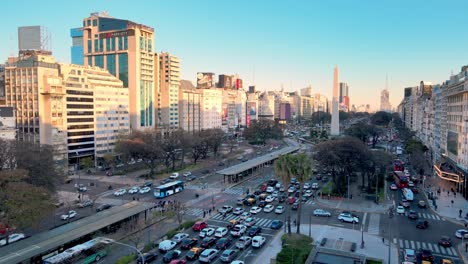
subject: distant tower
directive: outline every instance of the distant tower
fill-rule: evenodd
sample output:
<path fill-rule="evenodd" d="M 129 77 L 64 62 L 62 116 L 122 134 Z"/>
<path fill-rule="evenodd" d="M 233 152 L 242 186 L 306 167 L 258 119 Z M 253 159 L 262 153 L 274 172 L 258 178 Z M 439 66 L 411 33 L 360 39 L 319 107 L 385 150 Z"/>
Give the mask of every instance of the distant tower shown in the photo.
<path fill-rule="evenodd" d="M 339 102 L 338 103 L 339 98 L 338 87 L 339 87 L 338 70 L 338 66 L 335 66 L 334 73 L 333 87 L 332 104 L 332 110 L 331 131 L 331 135 L 334 136 L 338 136 L 339 134 L 339 110 L 338 106 Z"/>
<path fill-rule="evenodd" d="M 391 111 L 391 105 L 389 99 L 388 82 L 388 76 L 386 76 L 386 81 L 385 90 L 384 88 L 381 92 L 380 105 L 380 111 L 392 112 Z"/>

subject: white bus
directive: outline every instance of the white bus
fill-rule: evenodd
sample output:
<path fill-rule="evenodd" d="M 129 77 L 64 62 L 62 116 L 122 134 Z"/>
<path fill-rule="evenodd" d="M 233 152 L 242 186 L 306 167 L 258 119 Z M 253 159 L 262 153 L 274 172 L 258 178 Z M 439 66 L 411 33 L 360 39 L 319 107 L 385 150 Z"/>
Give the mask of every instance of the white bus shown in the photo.
<path fill-rule="evenodd" d="M 103 238 L 96 238 L 81 244 L 77 245 L 62 252 L 56 255 L 43 260 L 43 264 L 69 264 L 74 263 L 87 264 L 97 262 L 103 258 L 108 254 L 109 250 L 109 244 L 113 241 Z"/>
<path fill-rule="evenodd" d="M 413 201 L 414 197 L 413 192 L 408 188 L 404 188 L 403 190 L 402 188 L 403 195 L 405 199 L 409 201 Z"/>

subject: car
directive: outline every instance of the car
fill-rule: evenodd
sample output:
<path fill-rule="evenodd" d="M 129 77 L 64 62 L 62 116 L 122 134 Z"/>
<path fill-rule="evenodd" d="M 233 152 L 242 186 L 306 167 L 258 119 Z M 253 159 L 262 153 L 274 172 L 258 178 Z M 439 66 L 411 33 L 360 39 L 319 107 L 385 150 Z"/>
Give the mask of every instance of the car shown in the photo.
<path fill-rule="evenodd" d="M 285 211 L 285 207 L 281 205 L 278 205 L 275 210 L 276 215 L 277 214 L 281 214 Z"/>
<path fill-rule="evenodd" d="M 243 204 L 247 206 L 251 206 L 255 204 L 256 203 L 256 199 L 254 198 L 248 198 L 244 200 Z"/>
<path fill-rule="evenodd" d="M 265 201 L 268 203 L 270 203 L 274 201 L 276 199 L 272 196 L 270 195 L 266 197 Z"/>
<path fill-rule="evenodd" d="M 230 262 L 234 260 L 237 256 L 238 255 L 238 251 L 237 250 L 227 249 L 222 253 L 220 258 L 221 262 Z"/>
<path fill-rule="evenodd" d="M 116 165 L 116 168 L 120 168 L 125 166 L 125 164 L 124 163 L 120 163 Z"/>
<path fill-rule="evenodd" d="M 316 177 L 317 180 L 321 180 L 322 179 L 322 175 L 318 174 Z"/>
<path fill-rule="evenodd" d="M 262 231 L 262 228 L 259 226 L 255 226 L 257 225 L 253 226 L 249 229 L 248 235 L 251 237 L 259 235 Z"/>
<path fill-rule="evenodd" d="M 192 229 L 193 231 L 198 232 L 200 231 L 208 226 L 206 222 L 201 221 L 197 221 L 192 227 Z"/>
<path fill-rule="evenodd" d="M 184 238 L 180 243 L 181 245 L 181 249 L 189 249 L 193 247 L 198 243 L 198 239 L 197 238 L 193 238 L 187 237 L 188 238 Z"/>
<path fill-rule="evenodd" d="M 421 208 L 427 208 L 427 206 L 425 202 L 426 201 L 420 200 L 418 203 L 418 207 Z"/>
<path fill-rule="evenodd" d="M 175 246 L 176 248 L 177 243 L 175 241 L 169 240 L 165 240 L 161 242 L 160 242 L 158 247 L 160 252 L 164 252 L 162 253 L 172 250 Z"/>
<path fill-rule="evenodd" d="M 331 217 L 331 213 L 322 209 L 316 209 L 313 211 L 313 215 L 316 216 L 320 216 Z"/>
<path fill-rule="evenodd" d="M 172 239 L 174 242 L 179 243 L 183 241 L 185 239 L 189 237 L 189 234 L 185 233 L 177 233 Z"/>
<path fill-rule="evenodd" d="M 293 193 L 297 190 L 293 187 L 289 187 L 287 191 L 289 192 L 287 193 Z"/>
<path fill-rule="evenodd" d="M 239 156 L 238 155 L 237 160 L 241 160 L 245 158 L 243 156 Z"/>
<path fill-rule="evenodd" d="M 213 236 L 215 231 L 215 229 L 213 228 L 205 227 L 207 228 L 202 229 L 199 234 L 199 235 L 201 238 Z"/>
<path fill-rule="evenodd" d="M 276 229 L 276 230 L 280 229 L 283 225 L 283 222 L 279 220 L 273 220 L 270 225 L 271 230 L 272 229 Z"/>
<path fill-rule="evenodd" d="M 128 190 L 129 195 L 130 194 L 134 194 L 139 192 L 140 191 L 140 187 L 136 186 L 133 187 Z"/>
<path fill-rule="evenodd" d="M 228 233 L 228 229 L 224 227 L 220 227 L 216 229 L 214 236 L 219 238 L 223 237 Z"/>
<path fill-rule="evenodd" d="M 311 190 L 308 190 L 304 192 L 303 197 L 311 197 L 313 193 Z"/>
<path fill-rule="evenodd" d="M 233 207 L 228 205 L 224 205 L 219 211 L 219 213 L 226 214 L 224 213 L 229 213 L 233 211 Z"/>
<path fill-rule="evenodd" d="M 266 201 L 263 200 L 259 202 L 258 207 L 263 208 L 268 204 Z"/>
<path fill-rule="evenodd" d="M 243 236 L 239 238 L 235 245 L 236 248 L 242 250 L 246 248 L 251 244 L 252 238 L 249 236 Z"/>
<path fill-rule="evenodd" d="M 77 188 L 79 192 L 86 192 L 88 190 L 87 187 L 82 184 L 79 184 Z"/>
<path fill-rule="evenodd" d="M 61 220 L 68 220 L 77 216 L 77 212 L 73 210 L 70 210 L 67 214 L 61 215 Z"/>
<path fill-rule="evenodd" d="M 298 210 L 298 209 L 300 205 L 301 204 L 297 201 L 292 205 L 291 209 L 294 210 Z"/>
<path fill-rule="evenodd" d="M 87 201 L 83 201 L 77 204 L 77 205 L 79 208 L 83 208 L 91 206 L 93 206 L 94 202 L 91 200 L 85 200 Z"/>
<path fill-rule="evenodd" d="M 409 187 L 415 187 L 415 185 L 413 181 L 409 181 L 408 184 Z"/>
<path fill-rule="evenodd" d="M 416 258 L 415 251 L 412 249 L 404 249 L 404 261 L 412 262 L 414 263 L 416 262 Z"/>
<path fill-rule="evenodd" d="M 400 205 L 401 206 L 397 206 L 396 212 L 398 213 L 396 214 L 405 214 L 405 208 L 404 207 Z"/>
<path fill-rule="evenodd" d="M 450 238 L 447 236 L 443 236 L 439 239 L 438 244 L 441 246 L 446 247 L 450 247 L 452 246 L 452 242 Z"/>
<path fill-rule="evenodd" d="M 184 177 L 188 177 L 192 175 L 193 174 L 189 171 L 188 171 L 184 173 L 183 174 Z"/>
<path fill-rule="evenodd" d="M 408 218 L 412 220 L 414 220 L 418 219 L 418 215 L 414 210 L 410 210 L 408 214 Z"/>
<path fill-rule="evenodd" d="M 121 196 L 125 194 L 127 192 L 126 189 L 125 189 L 121 188 L 123 189 L 118 189 L 118 190 L 114 192 L 114 196 Z"/>
<path fill-rule="evenodd" d="M 146 252 L 148 253 L 143 253 L 142 258 L 140 255 L 137 260 L 137 264 L 147 263 L 151 263 L 151 262 L 155 261 L 158 255 L 157 253 L 151 252 Z"/>
<path fill-rule="evenodd" d="M 462 239 L 460 238 L 468 239 L 468 230 L 464 229 L 458 229 L 457 231 L 456 229 L 455 236 L 455 237 L 459 238 Z"/>
<path fill-rule="evenodd" d="M 96 212 L 98 212 L 106 210 L 112 207 L 112 205 L 108 204 L 102 204 L 96 208 Z"/>
<path fill-rule="evenodd" d="M 149 187 L 144 187 L 140 189 L 139 192 L 140 194 L 144 194 L 150 192 L 151 190 L 151 188 Z"/>
<path fill-rule="evenodd" d="M 279 192 L 284 192 L 285 190 L 284 186 L 282 186 L 279 188 Z"/>
<path fill-rule="evenodd" d="M 250 159 L 247 158 L 244 158 L 240 161 L 245 162 L 246 162 Z"/>
<path fill-rule="evenodd" d="M 163 257 L 163 261 L 164 263 L 168 263 L 176 259 L 181 255 L 181 251 L 179 250 L 172 250 L 167 252 L 166 252 L 164 256 Z"/>
<path fill-rule="evenodd" d="M 266 238 L 262 236 L 254 236 L 252 239 L 252 247 L 254 248 L 258 248 L 262 247 L 266 240 Z"/>
<path fill-rule="evenodd" d="M 398 190 L 398 189 L 397 185 L 393 183 L 393 184 L 390 185 L 390 189 L 393 190 Z"/>
<path fill-rule="evenodd" d="M 278 201 L 280 203 L 282 203 L 286 201 L 286 196 L 282 195 L 283 196 L 279 196 Z"/>
<path fill-rule="evenodd" d="M 218 166 L 224 166 L 226 164 L 224 162 L 220 162 L 219 161 Z"/>
<path fill-rule="evenodd" d="M 204 263 L 209 263 L 214 260 L 217 256 L 219 251 L 215 249 L 206 249 L 200 254 L 199 258 L 199 262 Z"/>
<path fill-rule="evenodd" d="M 311 188 L 315 190 L 319 189 L 319 187 L 318 183 L 313 183 L 311 187 Z"/>
<path fill-rule="evenodd" d="M 245 209 L 241 208 L 238 207 L 234 209 L 233 212 L 234 215 L 239 215 L 243 213 L 245 211 L 243 210 Z"/>
<path fill-rule="evenodd" d="M 177 172 L 172 173 L 169 177 L 171 179 L 177 179 L 179 177 L 179 173 Z"/>
<path fill-rule="evenodd" d="M 275 184 L 275 188 L 277 189 L 281 188 L 282 184 L 278 182 Z"/>
<path fill-rule="evenodd" d="M 243 224 L 247 226 L 247 227 L 251 227 L 251 226 L 255 225 L 256 221 L 254 218 L 250 217 L 246 219 L 245 220 Z"/>
<path fill-rule="evenodd" d="M 268 186 L 266 190 L 267 193 L 272 193 L 274 191 L 274 187 L 270 186 Z"/>
<path fill-rule="evenodd" d="M 322 178 L 322 182 L 328 182 L 329 180 L 330 179 L 326 176 L 325 176 Z"/>
<path fill-rule="evenodd" d="M 434 261 L 434 256 L 433 256 L 431 251 L 427 249 L 420 249 L 419 255 L 421 260 L 432 261 Z"/>
<path fill-rule="evenodd" d="M 203 174 L 207 174 L 210 173 L 210 170 L 208 169 L 204 169 L 200 172 Z"/>
<path fill-rule="evenodd" d="M 244 198 L 238 198 L 236 202 L 236 205 L 244 205 L 244 201 L 247 199 Z"/>
<path fill-rule="evenodd" d="M 288 203 L 290 204 L 294 204 L 296 202 L 296 198 L 291 196 L 289 197 L 288 198 Z"/>
<path fill-rule="evenodd" d="M 252 214 L 249 212 L 245 212 L 241 214 L 240 219 L 242 221 L 250 217 L 251 217 Z M 260 210 L 262 209 L 260 208 L 259 208 Z"/>
<path fill-rule="evenodd" d="M 405 199 L 402 199 L 399 204 L 404 207 L 407 208 L 411 206 L 409 205 L 411 205 L 409 201 Z"/>
<path fill-rule="evenodd" d="M 232 239 L 228 237 L 224 238 L 220 238 L 216 243 L 216 248 L 219 249 L 227 249 L 232 243 Z"/>
<path fill-rule="evenodd" d="M 259 189 L 261 192 L 265 192 L 267 190 L 268 186 L 266 184 L 262 184 L 259 188 Z"/>
<path fill-rule="evenodd" d="M 201 241 L 200 246 L 203 248 L 208 248 L 212 246 L 216 243 L 216 238 L 214 237 L 206 237 Z"/>
<path fill-rule="evenodd" d="M 171 179 L 167 178 L 165 180 L 164 178 L 161 182 L 161 185 L 166 184 L 172 181 Z"/>
<path fill-rule="evenodd" d="M 304 183 L 303 188 L 303 189 L 307 189 L 306 190 L 311 188 L 311 184 L 309 183 Z"/>
<path fill-rule="evenodd" d="M 186 178 L 186 181 L 192 181 L 196 179 L 197 178 L 193 175 L 189 176 Z"/>
<path fill-rule="evenodd" d="M 442 258 L 440 262 L 442 264 L 453 264 L 452 260 L 444 258 Z"/>
<path fill-rule="evenodd" d="M 267 205 L 263 208 L 264 213 L 265 212 L 268 213 L 273 211 L 274 210 L 274 206 L 270 204 L 269 204 Z"/>
<path fill-rule="evenodd" d="M 21 233 L 15 233 L 8 235 L 8 244 L 10 244 L 25 238 L 26 237 L 25 234 Z M 0 240 L 0 246 L 3 246 L 7 244 L 6 238 Z"/>
<path fill-rule="evenodd" d="M 355 223 L 359 223 L 359 218 L 356 216 L 348 212 L 343 212 L 338 216 L 338 220 L 340 220 L 342 222 Z"/>
<path fill-rule="evenodd" d="M 271 195 L 272 197 L 277 198 L 279 196 L 279 192 L 278 191 L 274 191 Z"/>
<path fill-rule="evenodd" d="M 427 229 L 429 225 L 428 222 L 428 221 L 419 220 L 416 226 L 417 228 L 422 229 Z"/>
<path fill-rule="evenodd" d="M 294 197 L 299 198 L 300 196 L 300 191 L 299 190 L 294 193 Z"/>
<path fill-rule="evenodd" d="M 141 186 L 144 187 L 152 187 L 153 186 L 153 182 L 149 181 L 147 182 L 146 182 Z"/>
<path fill-rule="evenodd" d="M 190 251 L 187 252 L 186 256 L 185 256 L 187 260 L 194 260 L 198 259 L 203 250 L 204 249 L 197 247 L 193 247 L 195 248 L 191 248 Z"/>
<path fill-rule="evenodd" d="M 299 181 L 296 180 L 298 179 L 294 177 L 292 179 L 291 177 L 290 184 L 295 184 Z"/>
<path fill-rule="evenodd" d="M 185 264 L 188 263 L 184 260 L 180 259 L 174 259 L 176 260 L 172 260 L 169 264 Z"/>
<path fill-rule="evenodd" d="M 238 224 L 239 225 L 236 225 L 231 229 L 230 234 L 235 237 L 239 237 L 243 235 L 246 231 L 246 226 Z"/>

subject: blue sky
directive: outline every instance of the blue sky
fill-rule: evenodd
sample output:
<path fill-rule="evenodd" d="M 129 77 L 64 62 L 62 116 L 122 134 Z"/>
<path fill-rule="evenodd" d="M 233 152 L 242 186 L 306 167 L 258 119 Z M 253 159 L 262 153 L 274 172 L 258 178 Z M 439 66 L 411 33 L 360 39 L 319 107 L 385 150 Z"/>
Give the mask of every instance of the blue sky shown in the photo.
<path fill-rule="evenodd" d="M 198 71 L 233 74 L 237 73 L 243 78 L 245 86 L 255 83 L 260 90 L 280 89 L 283 84 L 285 90 L 295 90 L 311 85 L 315 91 L 331 96 L 333 68 L 336 63 L 340 69 L 340 81 L 349 82 L 351 104 L 367 103 L 378 107 L 380 100 L 380 91 L 385 85 L 385 76 L 388 72 L 391 102 L 394 106 L 401 101 L 404 87 L 416 85 L 422 80 L 439 83 L 449 78 L 451 71 L 458 72 L 462 65 L 468 64 L 468 40 L 466 15 L 463 11 L 466 5 L 463 1 L 406 0 L 380 1 L 363 0 L 283 1 L 244 0 L 228 1 L 205 0 L 189 1 L 174 0 L 138 1 L 38 1 L 23 0 L 2 2 L 2 20 L 6 22 L 0 33 L 0 61 L 17 53 L 17 26 L 40 25 L 47 27 L 51 35 L 51 49 L 59 61 L 70 62 L 70 47 L 69 28 L 80 26 L 83 18 L 96 11 L 108 11 L 110 16 L 131 20 L 155 28 L 156 50 L 170 52 L 180 57 L 182 62 L 182 78 L 194 81 Z"/>

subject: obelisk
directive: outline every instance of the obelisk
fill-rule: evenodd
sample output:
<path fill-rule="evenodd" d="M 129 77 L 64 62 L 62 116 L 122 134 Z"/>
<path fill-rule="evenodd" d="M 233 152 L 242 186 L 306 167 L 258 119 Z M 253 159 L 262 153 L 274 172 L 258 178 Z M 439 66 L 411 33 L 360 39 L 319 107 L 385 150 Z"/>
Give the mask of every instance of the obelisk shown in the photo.
<path fill-rule="evenodd" d="M 331 130 L 330 134 L 333 136 L 338 136 L 340 132 L 339 131 L 339 112 L 338 105 L 339 107 L 338 98 L 338 89 L 339 85 L 338 74 L 338 66 L 335 66 L 334 73 L 333 87 L 332 106 Z"/>

